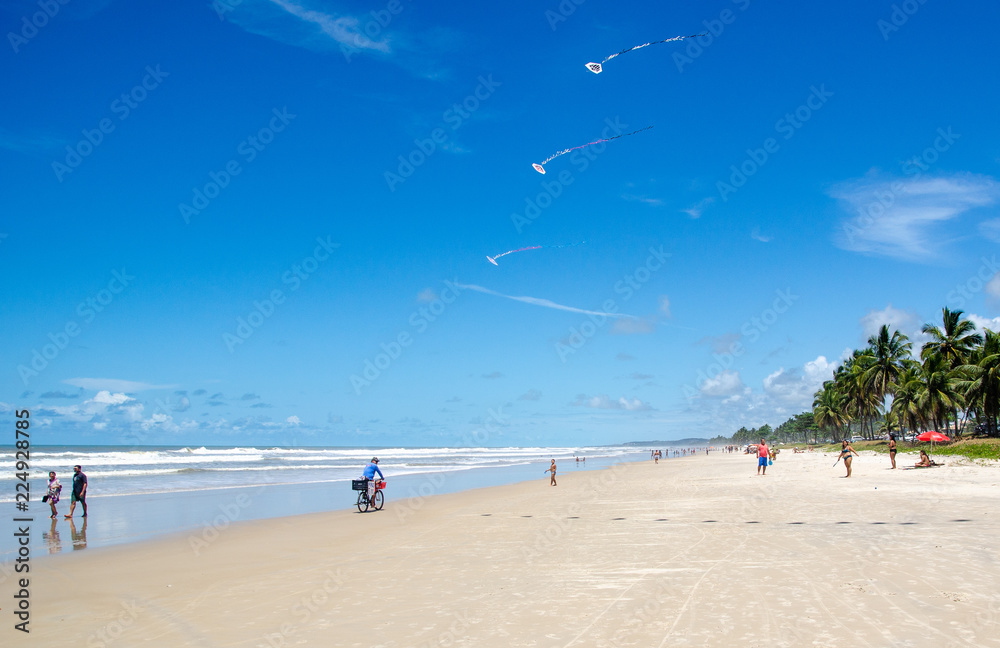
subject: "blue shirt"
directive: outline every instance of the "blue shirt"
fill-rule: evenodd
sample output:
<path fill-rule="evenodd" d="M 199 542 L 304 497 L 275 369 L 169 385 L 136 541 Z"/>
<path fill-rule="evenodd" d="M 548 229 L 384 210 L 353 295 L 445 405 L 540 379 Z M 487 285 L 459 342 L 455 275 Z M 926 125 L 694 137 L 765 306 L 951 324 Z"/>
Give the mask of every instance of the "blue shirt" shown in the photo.
<path fill-rule="evenodd" d="M 380 477 L 384 479 L 384 475 L 383 475 L 378 467 L 376 463 L 369 463 L 365 468 L 363 474 L 364 478 L 370 479 L 374 478 L 376 471 Z"/>

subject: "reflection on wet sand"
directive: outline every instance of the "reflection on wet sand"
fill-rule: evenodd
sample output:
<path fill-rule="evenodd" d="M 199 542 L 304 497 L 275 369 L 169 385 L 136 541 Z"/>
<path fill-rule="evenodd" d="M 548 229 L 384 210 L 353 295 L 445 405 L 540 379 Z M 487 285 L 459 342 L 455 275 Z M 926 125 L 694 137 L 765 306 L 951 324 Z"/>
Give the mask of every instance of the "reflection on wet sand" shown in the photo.
<path fill-rule="evenodd" d="M 57 520 L 52 518 L 49 530 L 42 534 L 48 548 L 49 554 L 58 554 L 61 550 L 61 541 L 59 533 L 56 527 Z"/>
<path fill-rule="evenodd" d="M 87 519 L 83 517 L 83 522 L 78 532 L 74 519 L 70 518 L 71 533 L 73 550 L 81 550 L 86 548 L 87 544 L 86 532 L 87 528 Z"/>

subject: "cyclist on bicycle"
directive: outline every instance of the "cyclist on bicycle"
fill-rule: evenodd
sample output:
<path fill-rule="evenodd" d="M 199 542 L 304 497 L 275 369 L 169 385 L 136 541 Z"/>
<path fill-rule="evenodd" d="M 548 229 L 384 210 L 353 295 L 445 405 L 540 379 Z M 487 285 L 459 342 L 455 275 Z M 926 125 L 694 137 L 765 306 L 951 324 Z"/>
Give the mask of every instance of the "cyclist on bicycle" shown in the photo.
<path fill-rule="evenodd" d="M 363 476 L 367 481 L 367 494 L 369 501 L 374 501 L 374 495 L 376 488 L 375 473 L 378 473 L 380 479 L 384 479 L 384 476 L 378 466 L 379 460 L 377 457 L 373 457 L 370 463 L 365 468 L 363 472 Z"/>

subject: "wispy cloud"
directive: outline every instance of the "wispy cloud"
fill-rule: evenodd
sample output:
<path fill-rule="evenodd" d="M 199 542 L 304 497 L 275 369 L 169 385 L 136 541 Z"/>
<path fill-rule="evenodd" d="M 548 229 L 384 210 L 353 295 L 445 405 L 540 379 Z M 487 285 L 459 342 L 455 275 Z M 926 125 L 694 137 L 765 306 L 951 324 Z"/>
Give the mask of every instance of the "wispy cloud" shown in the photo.
<path fill-rule="evenodd" d="M 768 243 L 773 240 L 773 236 L 762 235 L 759 227 L 754 227 L 751 233 L 751 238 L 764 243 Z"/>
<path fill-rule="evenodd" d="M 249 32 L 293 45 L 316 50 L 325 50 L 346 48 L 350 51 L 366 51 L 386 54 L 391 51 L 389 40 L 385 38 L 374 40 L 365 33 L 366 23 L 357 17 L 349 15 L 335 15 L 326 10 L 320 11 L 291 0 L 244 0 L 232 11 L 226 13 L 225 18 Z M 376 22 L 380 34 L 383 27 Z"/>
<path fill-rule="evenodd" d="M 572 405 L 597 409 L 625 410 L 630 411 L 648 411 L 653 409 L 649 404 L 637 399 L 629 399 L 623 396 L 616 400 L 612 400 L 606 395 L 588 396 L 584 394 L 580 394 Z"/>
<path fill-rule="evenodd" d="M 700 218 L 703 213 L 705 208 L 712 204 L 715 200 L 714 197 L 708 197 L 699 201 L 690 207 L 681 211 L 688 214 L 692 218 L 696 219 Z"/>
<path fill-rule="evenodd" d="M 135 392 L 160 389 L 175 389 L 179 385 L 157 385 L 140 382 L 125 380 L 105 378 L 73 378 L 62 381 L 67 384 L 89 390 L 103 390 L 115 392 Z"/>
<path fill-rule="evenodd" d="M 527 392 L 518 397 L 518 400 L 533 401 L 537 401 L 541 399 L 542 394 L 540 390 L 534 389 L 529 389 Z"/>
<path fill-rule="evenodd" d="M 836 244 L 846 250 L 914 261 L 931 261 L 940 255 L 949 237 L 942 230 L 943 225 L 976 208 L 993 204 L 1000 195 L 1000 184 L 991 177 L 972 174 L 954 174 L 934 177 L 906 178 L 867 177 L 843 183 L 830 190 L 830 196 L 840 200 L 851 216 L 842 222 L 842 230 L 835 238 Z"/>
<path fill-rule="evenodd" d="M 476 285 L 461 284 L 456 282 L 454 285 L 461 289 L 466 289 L 525 303 L 548 308 L 583 314 L 603 316 L 614 318 L 623 318 L 638 319 L 634 316 L 621 313 L 612 313 L 592 311 L 559 304 L 546 299 L 527 296 L 512 296 L 504 294 Z"/>

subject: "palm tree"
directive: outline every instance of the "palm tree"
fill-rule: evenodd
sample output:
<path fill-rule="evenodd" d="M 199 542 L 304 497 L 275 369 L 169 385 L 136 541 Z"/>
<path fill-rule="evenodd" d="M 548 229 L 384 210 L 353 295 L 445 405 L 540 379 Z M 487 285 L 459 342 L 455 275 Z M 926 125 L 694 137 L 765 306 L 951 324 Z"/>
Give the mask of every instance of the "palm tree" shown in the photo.
<path fill-rule="evenodd" d="M 835 380 L 825 381 L 822 388 L 814 394 L 813 411 L 814 420 L 817 426 L 824 430 L 834 428 L 836 440 L 841 438 L 841 427 L 849 421 L 846 411 L 846 398 L 837 388 Z"/>
<path fill-rule="evenodd" d="M 1000 333 L 986 329 L 983 345 L 971 353 L 969 363 L 958 368 L 964 375 L 964 379 L 959 381 L 958 388 L 964 392 L 967 405 L 967 417 L 974 409 L 978 421 L 985 424 L 989 436 L 998 436 L 998 416 L 1000 416 Z"/>
<path fill-rule="evenodd" d="M 922 424 L 922 413 L 919 406 L 918 400 L 922 387 L 920 368 L 920 364 L 912 360 L 906 360 L 904 367 L 904 371 L 899 379 L 891 410 L 896 415 L 901 432 L 906 427 L 916 434 Z"/>
<path fill-rule="evenodd" d="M 893 393 L 904 370 L 903 360 L 909 357 L 912 344 L 907 336 L 895 330 L 890 337 L 888 325 L 882 325 L 878 333 L 870 337 L 868 342 L 872 357 L 871 365 L 865 372 L 863 379 L 866 387 L 871 390 L 878 399 L 882 400 Z"/>
<path fill-rule="evenodd" d="M 925 359 L 920 371 L 920 390 L 917 397 L 918 406 L 924 413 L 925 420 L 932 421 L 939 432 L 947 421 L 949 413 L 957 410 L 963 405 L 963 399 L 958 387 L 959 380 L 956 372 L 948 367 L 946 357 L 942 355 L 929 355 Z"/>
<path fill-rule="evenodd" d="M 970 352 L 977 346 L 983 344 L 983 336 L 976 332 L 976 325 L 967 319 L 963 319 L 961 310 L 952 311 L 945 307 L 942 312 L 943 330 L 934 325 L 926 324 L 922 327 L 922 331 L 931 336 L 931 340 L 923 345 L 920 358 L 925 359 L 932 355 L 941 356 L 944 360 L 948 368 L 954 370 L 966 364 Z M 953 409 L 957 433 L 959 421 L 957 407 Z"/>
<path fill-rule="evenodd" d="M 852 357 L 844 364 L 845 371 L 841 373 L 839 389 L 847 396 L 848 411 L 852 418 L 860 419 L 861 434 L 870 439 L 870 434 L 866 433 L 866 423 L 870 423 L 880 411 L 880 400 L 875 393 L 867 388 L 865 375 L 874 366 L 874 356 L 870 350 L 855 350 Z"/>

